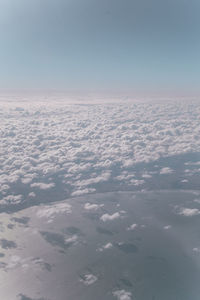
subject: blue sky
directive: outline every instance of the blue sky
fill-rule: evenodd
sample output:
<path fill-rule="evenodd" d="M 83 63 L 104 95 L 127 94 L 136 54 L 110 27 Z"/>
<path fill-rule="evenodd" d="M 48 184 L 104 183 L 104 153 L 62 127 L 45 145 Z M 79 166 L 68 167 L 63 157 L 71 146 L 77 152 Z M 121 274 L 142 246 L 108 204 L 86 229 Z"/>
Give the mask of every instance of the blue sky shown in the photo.
<path fill-rule="evenodd" d="M 40 89 L 85 90 L 99 91 L 103 90 L 124 91 L 128 90 L 137 91 L 161 91 L 167 90 L 191 92 L 198 91 L 200 72 L 200 4 L 199 0 L 89 0 L 0 0 L 0 89 Z"/>

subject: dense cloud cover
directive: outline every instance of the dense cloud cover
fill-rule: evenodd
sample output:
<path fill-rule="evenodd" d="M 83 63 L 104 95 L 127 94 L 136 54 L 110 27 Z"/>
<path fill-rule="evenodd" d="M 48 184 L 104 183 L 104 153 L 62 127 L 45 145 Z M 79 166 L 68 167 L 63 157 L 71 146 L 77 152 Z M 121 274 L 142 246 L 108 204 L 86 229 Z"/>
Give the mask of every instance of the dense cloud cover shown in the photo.
<path fill-rule="evenodd" d="M 176 170 L 175 165 L 181 155 L 182 168 L 179 182 L 181 188 L 188 184 L 192 176 L 200 175 L 200 159 L 194 158 L 193 154 L 199 157 L 200 145 L 200 103 L 196 101 L 170 100 L 161 102 L 145 101 L 88 102 L 84 101 L 80 102 L 48 100 L 35 101 L 30 99 L 23 101 L 8 99 L 1 99 L 0 106 L 0 136 L 1 140 L 0 155 L 0 208 L 25 207 L 36 203 L 62 200 L 72 196 L 78 196 L 89 193 L 122 190 L 132 190 L 158 188 L 152 178 L 159 180 L 162 188 L 162 180 L 166 185 L 166 175 L 174 180 Z M 88 205 L 85 209 L 93 209 Z"/>

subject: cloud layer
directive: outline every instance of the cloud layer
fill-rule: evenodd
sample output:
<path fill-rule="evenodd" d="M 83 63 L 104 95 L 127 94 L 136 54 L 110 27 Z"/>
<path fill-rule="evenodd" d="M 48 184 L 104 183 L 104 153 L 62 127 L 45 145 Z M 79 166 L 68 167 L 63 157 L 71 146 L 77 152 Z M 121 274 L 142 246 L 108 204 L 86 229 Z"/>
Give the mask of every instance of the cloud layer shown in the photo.
<path fill-rule="evenodd" d="M 0 127 L 1 148 L 0 153 L 0 193 L 2 207 L 22 205 L 26 206 L 39 201 L 61 200 L 71 196 L 78 196 L 89 193 L 119 190 L 125 187 L 131 189 L 142 189 L 149 180 L 156 174 L 165 179 L 165 176 L 174 176 L 174 171 L 171 166 L 162 166 L 152 171 L 145 171 L 138 177 L 137 170 L 137 165 L 151 163 L 167 157 L 199 152 L 200 146 L 200 124 L 199 120 L 200 110 L 200 105 L 198 101 L 167 101 L 160 103 L 150 101 L 144 102 L 130 102 L 88 103 L 84 101 L 80 104 L 54 100 L 47 102 L 30 99 L 26 101 L 10 101 L 1 100 L 0 105 L 1 112 Z M 199 163 L 187 163 L 184 176 L 188 177 L 200 173 Z M 182 178 L 182 184 L 186 184 L 188 179 Z"/>

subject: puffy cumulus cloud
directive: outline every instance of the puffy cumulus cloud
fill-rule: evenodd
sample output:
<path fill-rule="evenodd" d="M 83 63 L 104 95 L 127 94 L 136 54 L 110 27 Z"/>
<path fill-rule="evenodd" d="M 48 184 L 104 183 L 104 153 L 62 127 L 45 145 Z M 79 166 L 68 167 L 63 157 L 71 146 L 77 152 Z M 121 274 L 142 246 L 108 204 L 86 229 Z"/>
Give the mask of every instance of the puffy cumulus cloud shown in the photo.
<path fill-rule="evenodd" d="M 86 274 L 82 276 L 81 277 L 80 282 L 82 282 L 86 285 L 88 286 L 96 282 L 98 279 L 94 274 Z"/>
<path fill-rule="evenodd" d="M 65 245 L 68 246 L 77 245 L 78 241 L 78 236 L 75 234 L 65 239 Z"/>
<path fill-rule="evenodd" d="M 5 197 L 3 197 L 3 198 L 0 202 L 0 204 L 9 205 L 16 204 L 14 205 L 21 203 L 23 199 L 23 196 L 21 195 L 9 195 Z"/>
<path fill-rule="evenodd" d="M 117 290 L 113 292 L 113 296 L 114 296 L 119 300 L 131 300 L 132 298 L 132 293 L 124 290 Z"/>
<path fill-rule="evenodd" d="M 160 174 L 165 174 L 163 175 L 167 174 L 170 174 L 174 172 L 171 168 L 167 167 L 165 167 L 160 170 Z"/>
<path fill-rule="evenodd" d="M 172 228 L 172 226 L 171 225 L 167 225 L 163 227 L 165 230 L 168 230 Z"/>
<path fill-rule="evenodd" d="M 97 204 L 85 203 L 84 208 L 85 210 L 94 211 L 98 210 L 99 208 L 104 206 L 104 204 Z"/>
<path fill-rule="evenodd" d="M 10 189 L 10 186 L 7 184 L 0 184 L 0 191 L 2 194 Z"/>
<path fill-rule="evenodd" d="M 135 230 L 138 226 L 138 224 L 134 224 L 130 225 L 127 229 L 129 231 Z"/>
<path fill-rule="evenodd" d="M 196 253 L 200 253 L 200 248 L 196 247 L 195 246 L 192 250 Z"/>
<path fill-rule="evenodd" d="M 194 166 L 200 166 L 200 161 L 196 161 L 198 162 L 186 162 L 185 165 Z"/>
<path fill-rule="evenodd" d="M 36 197 L 36 194 L 34 192 L 30 192 L 28 195 L 29 197 L 34 198 Z"/>
<path fill-rule="evenodd" d="M 188 179 L 184 179 L 180 181 L 183 183 L 188 183 L 190 181 Z"/>
<path fill-rule="evenodd" d="M 44 183 L 39 182 L 31 184 L 31 187 L 34 188 L 38 188 L 42 190 L 47 190 L 52 188 L 56 185 L 53 183 Z"/>
<path fill-rule="evenodd" d="M 113 244 L 109 242 L 108 243 L 97 249 L 97 251 L 100 251 L 101 252 L 107 249 L 111 249 L 113 246 Z"/>
<path fill-rule="evenodd" d="M 194 203 L 195 202 L 199 204 L 200 204 L 200 199 L 196 198 L 198 199 L 194 199 Z"/>
<path fill-rule="evenodd" d="M 85 194 L 94 193 L 96 190 L 94 188 L 85 188 L 87 189 L 83 189 L 77 190 L 71 193 L 71 196 L 75 196 L 73 197 L 80 196 Z"/>
<path fill-rule="evenodd" d="M 11 255 L 8 262 L 5 266 L 5 270 L 8 271 L 8 270 L 20 268 L 25 272 L 31 269 L 35 269 L 39 268 L 46 271 L 51 271 L 51 265 L 46 262 L 41 258 L 37 257 L 31 257 L 23 258 L 17 255 Z"/>
<path fill-rule="evenodd" d="M 61 214 L 65 213 L 66 214 L 70 214 L 72 212 L 72 208 L 70 204 L 66 203 L 57 203 L 59 204 L 54 204 L 46 206 L 44 206 L 41 208 L 37 208 L 37 212 L 36 213 L 37 217 L 42 218 L 47 218 L 50 223 L 53 219 L 54 219 L 57 214 Z"/>
<path fill-rule="evenodd" d="M 108 249 L 112 248 L 113 244 L 112 246 L 112 243 L 108 242 L 110 243 L 105 244 L 103 247 L 103 249 Z"/>
<path fill-rule="evenodd" d="M 104 222 L 108 221 L 112 221 L 120 218 L 121 216 L 120 212 L 115 212 L 117 213 L 111 214 L 111 215 L 107 213 L 102 215 L 100 218 L 100 220 L 102 220 Z"/>
<path fill-rule="evenodd" d="M 152 178 L 152 175 L 146 172 L 142 175 L 143 176 L 141 177 L 147 179 L 145 178 L 149 179 L 147 178 Z"/>
<path fill-rule="evenodd" d="M 89 186 L 95 184 L 102 183 L 100 182 L 105 182 L 109 180 L 111 176 L 110 172 L 105 172 L 103 173 L 99 176 L 95 177 L 80 181 L 75 182 L 75 186 L 76 185 L 79 187 Z"/>
<path fill-rule="evenodd" d="M 130 184 L 132 184 L 136 186 L 139 186 L 144 184 L 146 182 L 143 180 L 131 179 L 130 182 Z"/>
<path fill-rule="evenodd" d="M 66 197 L 77 196 L 93 192 L 104 192 L 118 190 L 126 188 L 140 190 L 153 174 L 145 171 L 138 178 L 135 169 L 139 163 L 144 164 L 175 155 L 184 154 L 192 152 L 199 152 L 200 146 L 200 124 L 199 120 L 200 106 L 199 101 L 145 101 L 121 101 L 99 102 L 83 100 L 85 105 L 80 105 L 76 102 L 48 97 L 48 106 L 46 100 L 31 98 L 26 101 L 22 101 L 9 98 L 9 101 L 1 99 L 0 104 L 1 115 L 0 122 L 0 136 L 1 140 L 0 157 L 0 200 L 8 196 L 10 190 L 16 195 L 20 189 L 20 193 L 25 195 L 24 199 L 3 199 L 12 205 L 26 200 L 27 206 L 36 201 L 43 201 L 38 199 L 36 189 L 41 190 L 49 195 L 59 189 L 62 201 L 64 192 Z M 189 174 L 194 175 L 199 172 L 199 163 L 189 162 L 188 169 L 194 167 L 196 171 L 189 170 Z M 31 202 L 31 197 L 26 197 L 31 192 L 36 192 L 36 198 Z M 160 169 L 161 174 L 169 174 L 169 168 Z"/>
<path fill-rule="evenodd" d="M 185 217 L 190 217 L 195 216 L 200 214 L 200 210 L 196 208 L 181 208 L 178 213 L 180 215 L 187 216 Z"/>

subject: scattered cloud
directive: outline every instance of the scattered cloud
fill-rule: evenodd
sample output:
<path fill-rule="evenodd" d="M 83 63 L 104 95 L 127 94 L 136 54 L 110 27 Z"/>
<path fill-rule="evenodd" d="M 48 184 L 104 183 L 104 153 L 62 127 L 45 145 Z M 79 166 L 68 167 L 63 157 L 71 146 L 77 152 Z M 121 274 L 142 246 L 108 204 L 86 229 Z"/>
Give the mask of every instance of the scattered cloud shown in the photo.
<path fill-rule="evenodd" d="M 167 225 L 163 227 L 165 230 L 171 229 L 173 227 L 171 225 Z"/>
<path fill-rule="evenodd" d="M 100 218 L 100 220 L 102 220 L 104 222 L 108 221 L 112 221 L 120 218 L 121 216 L 119 212 L 117 212 L 111 215 L 107 213 L 102 215 Z"/>
<path fill-rule="evenodd" d="M 11 255 L 9 258 L 9 260 L 5 267 L 6 272 L 7 271 L 11 269 L 21 268 L 23 271 L 24 272 L 25 272 L 31 269 L 41 269 L 45 271 L 51 271 L 51 265 L 46 262 L 41 258 L 37 257 L 29 257 L 23 258 L 17 255 Z"/>
<path fill-rule="evenodd" d="M 66 213 L 64 214 L 68 214 L 72 213 L 72 208 L 70 204 L 61 202 L 61 203 L 43 206 L 42 208 L 37 208 L 37 212 L 36 213 L 37 217 L 42 218 L 46 218 L 51 221 L 55 218 L 56 215 Z"/>
<path fill-rule="evenodd" d="M 36 197 L 36 194 L 34 192 L 30 192 L 28 195 L 29 197 L 34 198 Z"/>
<path fill-rule="evenodd" d="M 98 279 L 95 275 L 91 274 L 87 274 L 82 276 L 81 277 L 80 282 L 82 282 L 86 285 L 88 286 L 91 285 L 97 281 Z"/>
<path fill-rule="evenodd" d="M 85 210 L 94 211 L 95 211 L 104 206 L 104 204 L 97 204 L 85 203 L 84 208 Z"/>
<path fill-rule="evenodd" d="M 41 190 L 47 190 L 53 188 L 55 185 L 55 183 L 46 183 L 39 182 L 31 184 L 31 187 L 34 188 L 39 188 Z"/>
<path fill-rule="evenodd" d="M 23 196 L 21 195 L 9 195 L 5 197 L 3 197 L 2 201 L 1 199 L 1 204 L 11 205 L 13 204 L 15 205 L 21 203 L 23 199 Z"/>
<path fill-rule="evenodd" d="M 192 249 L 194 250 L 193 251 L 197 253 L 200 253 L 200 248 L 196 247 Z"/>
<path fill-rule="evenodd" d="M 65 239 L 65 242 L 67 245 L 76 244 L 78 240 L 78 236 L 76 235 L 72 235 L 72 236 Z"/>
<path fill-rule="evenodd" d="M 101 252 L 107 249 L 111 249 L 113 246 L 113 244 L 109 242 L 108 243 L 97 249 L 97 251 L 100 251 Z"/>
<path fill-rule="evenodd" d="M 132 293 L 124 290 L 117 290 L 113 292 L 113 296 L 117 298 L 119 300 L 131 300 L 132 298 Z"/>
<path fill-rule="evenodd" d="M 138 224 L 134 224 L 130 225 L 127 229 L 129 231 L 135 230 L 138 226 Z"/>
<path fill-rule="evenodd" d="M 161 175 L 170 174 L 172 174 L 174 172 L 171 168 L 167 167 L 165 167 L 161 169 L 160 172 Z"/>
<path fill-rule="evenodd" d="M 198 199 L 194 199 L 194 203 L 195 202 L 199 204 L 200 204 L 200 199 L 196 198 Z"/>
<path fill-rule="evenodd" d="M 94 193 L 96 190 L 93 188 L 87 188 L 85 189 L 77 190 L 71 193 L 71 196 L 75 197 L 77 196 L 86 195 L 84 194 Z"/>
<path fill-rule="evenodd" d="M 181 208 L 179 212 L 177 213 L 180 215 L 187 216 L 185 217 L 190 217 L 195 216 L 200 214 L 200 210 L 196 208 Z"/>
<path fill-rule="evenodd" d="M 183 183 L 188 183 L 189 182 L 188 179 L 184 179 L 180 181 Z"/>

